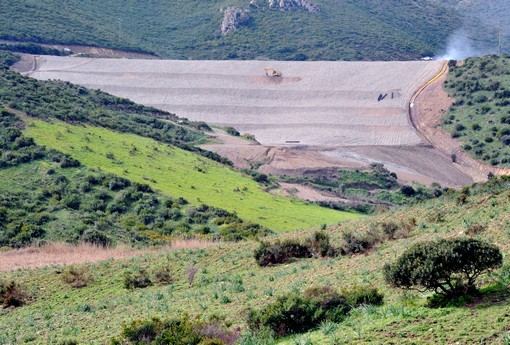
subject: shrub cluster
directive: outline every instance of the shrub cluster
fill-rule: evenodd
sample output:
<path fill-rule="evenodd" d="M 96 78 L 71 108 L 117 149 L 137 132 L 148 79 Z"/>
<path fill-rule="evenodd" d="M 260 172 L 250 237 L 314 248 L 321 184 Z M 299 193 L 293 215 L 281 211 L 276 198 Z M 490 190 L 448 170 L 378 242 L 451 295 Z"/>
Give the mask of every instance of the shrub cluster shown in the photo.
<path fill-rule="evenodd" d="M 3 308 L 14 307 L 19 307 L 24 305 L 28 302 L 30 297 L 28 293 L 20 285 L 13 281 L 10 282 L 0 281 L 0 304 Z"/>
<path fill-rule="evenodd" d="M 308 239 L 303 243 L 297 240 L 289 240 L 279 241 L 279 240 L 272 244 L 267 242 L 261 241 L 259 248 L 255 251 L 254 256 L 257 262 L 261 266 L 266 266 L 280 264 L 289 262 L 297 258 L 326 257 L 333 257 L 338 255 L 338 250 L 331 246 L 330 242 L 329 235 L 324 232 L 316 232 L 312 237 Z"/>
<path fill-rule="evenodd" d="M 376 289 L 368 288 L 359 288 L 345 294 L 341 294 L 329 287 L 307 289 L 303 294 L 293 293 L 278 297 L 275 302 L 258 311 L 253 310 L 249 310 L 248 317 L 248 325 L 252 331 L 259 332 L 268 329 L 276 336 L 280 337 L 292 334 L 305 332 L 316 327 L 321 323 L 326 321 L 337 322 L 341 322 L 352 308 L 365 304 L 371 304 L 378 305 L 382 304 L 383 297 Z"/>
<path fill-rule="evenodd" d="M 344 232 L 342 238 L 343 242 L 340 249 L 342 255 L 361 253 L 363 253 L 373 248 L 374 246 L 387 240 L 393 240 L 407 237 L 412 229 L 416 226 L 414 219 L 406 222 L 398 223 L 390 221 L 388 222 L 382 222 L 373 226 L 366 233 Z"/>
<path fill-rule="evenodd" d="M 240 330 L 228 331 L 226 326 L 217 319 L 206 321 L 192 320 L 188 316 L 184 316 L 179 319 L 173 319 L 162 321 L 156 318 L 149 320 L 136 320 L 128 324 L 123 325 L 123 329 L 120 337 L 112 340 L 111 345 L 131 344 L 142 345 L 140 344 L 169 345 L 232 345 L 236 343 L 239 337 Z"/>
<path fill-rule="evenodd" d="M 88 285 L 93 282 L 93 279 L 90 270 L 85 267 L 69 266 L 64 271 L 62 277 L 63 281 L 69 285 L 74 288 L 82 288 Z"/>
<path fill-rule="evenodd" d="M 131 271 L 125 272 L 124 277 L 124 285 L 126 289 L 139 289 L 148 287 L 154 285 L 169 285 L 173 283 L 173 278 L 171 268 L 168 266 L 164 266 L 162 267 L 158 267 L 153 270 L 152 275 L 144 269 L 141 268 L 136 271 Z"/>

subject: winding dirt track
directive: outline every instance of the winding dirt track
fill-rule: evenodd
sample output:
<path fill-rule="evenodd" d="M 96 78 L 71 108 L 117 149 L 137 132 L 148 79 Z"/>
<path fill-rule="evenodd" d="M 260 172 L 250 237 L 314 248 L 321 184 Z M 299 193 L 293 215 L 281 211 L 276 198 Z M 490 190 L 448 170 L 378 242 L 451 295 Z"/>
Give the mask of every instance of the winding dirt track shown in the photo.
<path fill-rule="evenodd" d="M 465 173 L 469 175 L 475 182 L 485 181 L 490 172 L 497 175 L 510 175 L 510 169 L 490 166 L 476 160 L 467 153 L 461 147 L 461 142 L 452 138 L 453 137 L 442 129 L 442 119 L 454 101 L 454 99 L 450 98 L 444 89 L 444 81 L 447 79 L 448 69 L 447 63 L 444 63 L 442 69 L 436 76 L 419 88 L 417 92 L 411 97 L 411 101 L 409 107 L 409 111 L 411 122 L 416 130 L 422 138 L 432 145 L 435 149 L 450 157 L 455 156 L 455 165 Z"/>
<path fill-rule="evenodd" d="M 471 183 L 473 179 L 452 163 L 449 155 L 435 149 L 414 127 L 409 112 L 409 104 L 415 91 L 432 79 L 442 66 L 442 62 L 307 62 L 257 61 L 168 61 L 112 59 L 94 59 L 44 56 L 23 58 L 36 60 L 35 70 L 26 69 L 27 74 L 39 79 L 61 79 L 130 99 L 136 102 L 172 112 L 178 115 L 220 126 L 233 126 L 242 133 L 254 134 L 261 146 L 245 142 L 231 142 L 220 135 L 217 143 L 204 147 L 228 157 L 240 166 L 255 166 L 264 173 L 295 175 L 324 175 L 341 168 L 365 169 L 373 162 L 380 162 L 396 173 L 403 182 L 439 183 L 456 187 Z M 264 68 L 270 66 L 283 72 L 284 78 L 265 77 Z"/>

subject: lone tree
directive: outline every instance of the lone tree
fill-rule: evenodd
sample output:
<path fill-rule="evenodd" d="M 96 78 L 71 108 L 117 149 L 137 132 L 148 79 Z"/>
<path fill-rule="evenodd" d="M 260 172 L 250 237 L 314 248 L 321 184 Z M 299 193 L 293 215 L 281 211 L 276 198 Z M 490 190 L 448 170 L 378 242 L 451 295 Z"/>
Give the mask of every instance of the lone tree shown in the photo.
<path fill-rule="evenodd" d="M 430 290 L 449 297 L 462 295 L 468 292 L 476 290 L 475 281 L 484 272 L 502 266 L 502 254 L 496 246 L 474 239 L 443 239 L 441 240 L 419 243 L 408 249 L 395 263 L 384 265 L 384 275 L 386 282 L 395 287 L 422 291 Z"/>

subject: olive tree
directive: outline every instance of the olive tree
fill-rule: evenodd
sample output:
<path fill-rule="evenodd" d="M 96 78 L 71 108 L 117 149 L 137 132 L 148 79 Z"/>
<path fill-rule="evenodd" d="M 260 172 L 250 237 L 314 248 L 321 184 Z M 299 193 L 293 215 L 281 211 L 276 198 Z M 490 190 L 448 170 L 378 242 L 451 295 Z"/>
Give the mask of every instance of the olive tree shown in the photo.
<path fill-rule="evenodd" d="M 384 266 L 384 278 L 391 286 L 407 289 L 415 289 L 421 291 L 430 290 L 442 295 L 451 296 L 461 295 L 465 293 L 476 289 L 475 284 L 476 279 L 486 271 L 500 267 L 502 263 L 502 255 L 500 250 L 494 245 L 477 240 L 465 238 L 467 239 L 444 239 L 416 244 L 404 252 L 396 262 Z"/>

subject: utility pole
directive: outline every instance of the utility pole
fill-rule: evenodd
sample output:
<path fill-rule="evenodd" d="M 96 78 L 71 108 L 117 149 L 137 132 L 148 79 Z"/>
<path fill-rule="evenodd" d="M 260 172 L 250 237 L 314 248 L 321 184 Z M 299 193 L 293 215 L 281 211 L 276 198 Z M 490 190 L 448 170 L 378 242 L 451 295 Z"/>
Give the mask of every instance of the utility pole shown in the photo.
<path fill-rule="evenodd" d="M 118 18 L 117 17 L 118 23 L 118 43 L 120 47 L 121 37 L 121 31 L 122 19 Z"/>
<path fill-rule="evenodd" d="M 498 25 L 498 55 L 501 56 L 502 54 L 502 29 L 501 20 Z"/>

